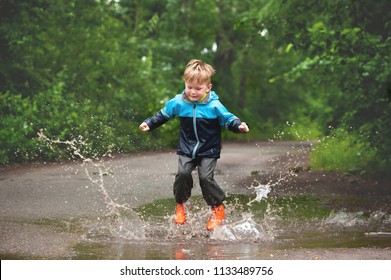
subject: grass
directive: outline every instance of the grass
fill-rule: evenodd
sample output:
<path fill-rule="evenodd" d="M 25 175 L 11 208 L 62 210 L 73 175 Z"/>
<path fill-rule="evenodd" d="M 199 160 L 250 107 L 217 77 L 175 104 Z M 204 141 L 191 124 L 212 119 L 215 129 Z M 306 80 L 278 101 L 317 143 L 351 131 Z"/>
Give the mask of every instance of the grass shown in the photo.
<path fill-rule="evenodd" d="M 379 162 L 377 158 L 377 152 L 375 148 L 371 147 L 369 143 L 355 134 L 342 131 L 337 131 L 333 137 L 327 137 L 317 144 L 311 154 L 310 159 L 310 165 L 312 169 L 319 170 L 335 171 L 358 174 L 362 175 L 366 173 L 373 173 L 377 168 L 377 163 Z"/>
<path fill-rule="evenodd" d="M 275 198 L 252 203 L 251 206 L 247 204 L 255 197 L 252 195 L 231 195 L 233 194 L 227 196 L 225 203 L 226 207 L 231 211 L 231 214 L 249 212 L 256 218 L 262 219 L 266 213 L 276 215 L 284 219 L 291 219 L 289 218 L 301 219 L 322 218 L 326 217 L 330 214 L 331 210 L 324 207 L 320 198 L 308 196 L 296 196 L 285 198 Z M 160 199 L 149 204 L 143 205 L 134 209 L 144 220 L 156 219 L 163 219 L 168 215 L 173 215 L 176 204 L 174 199 Z M 192 196 L 191 201 L 192 209 L 200 209 L 203 207 L 207 207 L 201 196 Z"/>

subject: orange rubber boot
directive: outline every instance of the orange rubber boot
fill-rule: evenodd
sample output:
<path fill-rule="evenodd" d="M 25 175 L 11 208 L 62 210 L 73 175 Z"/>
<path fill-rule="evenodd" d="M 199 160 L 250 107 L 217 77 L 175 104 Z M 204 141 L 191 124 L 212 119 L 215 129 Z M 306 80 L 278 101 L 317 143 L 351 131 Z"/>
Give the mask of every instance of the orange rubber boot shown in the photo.
<path fill-rule="evenodd" d="M 179 224 L 181 225 L 185 223 L 186 221 L 186 215 L 185 208 L 184 204 L 180 204 L 178 203 L 177 205 L 175 217 L 175 224 Z"/>
<path fill-rule="evenodd" d="M 207 230 L 212 231 L 214 230 L 216 226 L 221 226 L 223 220 L 225 216 L 225 213 L 223 205 L 219 205 L 218 207 L 213 207 L 212 210 L 212 214 L 207 224 Z"/>

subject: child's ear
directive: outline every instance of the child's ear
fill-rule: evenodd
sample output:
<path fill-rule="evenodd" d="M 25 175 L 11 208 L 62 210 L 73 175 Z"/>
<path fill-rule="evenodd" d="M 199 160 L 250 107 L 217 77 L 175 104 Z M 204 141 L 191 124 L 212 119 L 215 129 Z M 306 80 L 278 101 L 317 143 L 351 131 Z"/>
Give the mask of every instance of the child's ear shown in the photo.
<path fill-rule="evenodd" d="M 212 84 L 209 84 L 207 88 L 208 88 L 208 90 L 209 92 L 212 88 Z"/>

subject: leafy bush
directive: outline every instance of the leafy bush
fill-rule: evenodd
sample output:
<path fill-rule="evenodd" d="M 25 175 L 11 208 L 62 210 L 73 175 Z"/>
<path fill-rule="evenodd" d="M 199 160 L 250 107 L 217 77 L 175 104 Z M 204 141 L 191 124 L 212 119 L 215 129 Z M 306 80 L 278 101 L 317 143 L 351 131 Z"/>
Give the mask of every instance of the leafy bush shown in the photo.
<path fill-rule="evenodd" d="M 126 117 L 122 117 L 117 113 L 121 111 L 115 98 L 104 106 L 100 105 L 95 101 L 87 99 L 80 101 L 72 94 L 65 94 L 63 90 L 63 84 L 60 83 L 48 91 L 39 93 L 30 98 L 24 98 L 19 94 L 7 92 L 0 94 L 0 110 L 2 114 L 0 125 L 0 140 L 2 144 L 0 152 L 0 165 L 17 162 L 23 162 L 35 160 L 50 160 L 77 159 L 72 148 L 65 144 L 53 144 L 38 137 L 38 132 L 42 131 L 50 140 L 69 141 L 76 140 L 77 147 L 84 156 L 93 157 L 102 155 L 110 151 L 117 152 L 128 152 L 140 149 L 153 148 L 156 143 L 150 146 L 150 142 L 146 141 L 149 135 L 144 135 L 138 132 L 138 122 Z"/>
<path fill-rule="evenodd" d="M 317 144 L 311 154 L 310 161 L 310 165 L 312 169 L 322 169 L 330 171 L 336 171 L 356 173 L 361 175 L 370 173 L 381 170 L 385 168 L 385 163 L 381 158 L 376 148 L 371 146 L 369 141 L 354 132 L 347 132 L 343 130 L 337 130 L 333 136 L 326 137 Z"/>

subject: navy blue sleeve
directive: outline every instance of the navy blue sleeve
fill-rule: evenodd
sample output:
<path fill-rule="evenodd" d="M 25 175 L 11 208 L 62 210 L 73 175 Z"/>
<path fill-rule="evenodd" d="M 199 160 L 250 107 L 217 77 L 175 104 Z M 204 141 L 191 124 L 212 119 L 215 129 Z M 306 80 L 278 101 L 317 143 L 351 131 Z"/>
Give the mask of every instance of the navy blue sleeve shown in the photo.
<path fill-rule="evenodd" d="M 162 113 L 163 112 L 159 111 L 153 116 L 143 121 L 149 126 L 150 130 L 156 129 L 157 128 L 167 122 L 170 119 L 165 118 Z"/>
<path fill-rule="evenodd" d="M 178 105 L 180 100 L 181 100 L 181 95 L 176 95 L 176 97 L 172 99 L 167 102 L 165 108 L 162 109 L 153 116 L 143 121 L 147 123 L 150 129 L 151 130 L 155 129 L 172 119 L 177 115 L 177 110 L 178 112 L 177 105 Z"/>
<path fill-rule="evenodd" d="M 241 125 L 241 120 L 237 118 L 233 120 L 228 124 L 227 128 L 231 131 L 237 133 L 241 133 L 241 132 L 238 127 Z"/>

